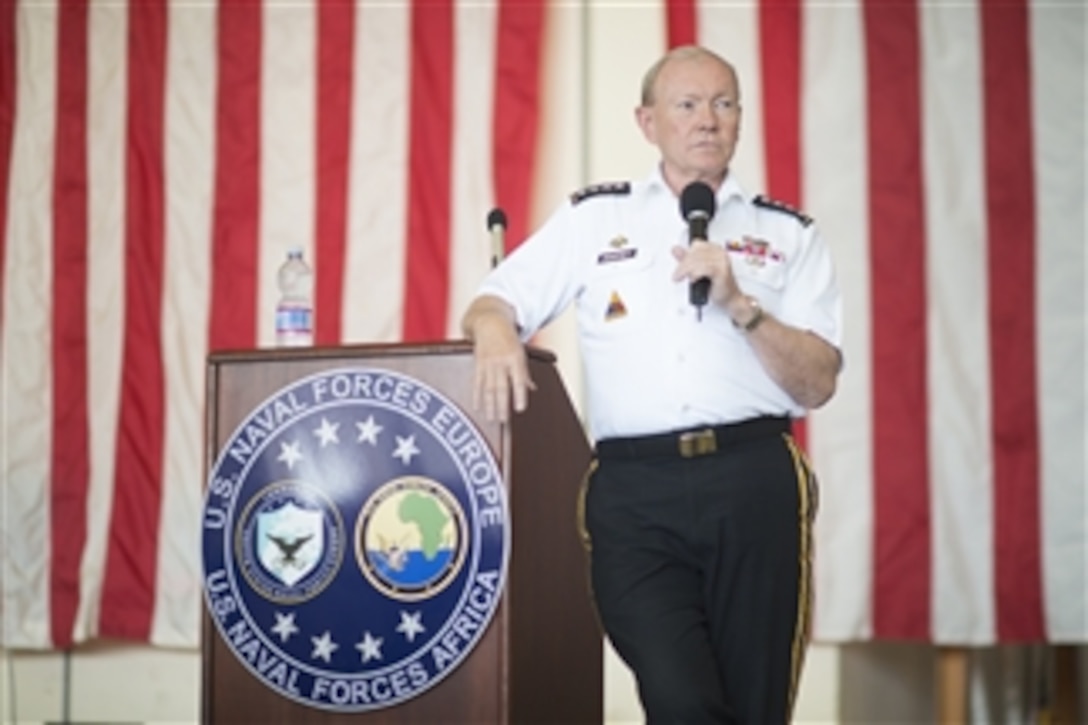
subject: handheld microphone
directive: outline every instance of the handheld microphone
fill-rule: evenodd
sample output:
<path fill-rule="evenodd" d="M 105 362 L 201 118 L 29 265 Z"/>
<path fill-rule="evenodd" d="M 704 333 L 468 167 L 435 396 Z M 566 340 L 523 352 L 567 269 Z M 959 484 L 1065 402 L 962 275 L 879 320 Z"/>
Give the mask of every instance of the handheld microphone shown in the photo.
<path fill-rule="evenodd" d="M 707 240 L 707 227 L 716 210 L 716 200 L 713 190 L 704 182 L 696 181 L 688 184 L 682 191 L 680 199 L 680 209 L 682 217 L 688 222 L 689 244 L 696 240 Z M 706 305 L 709 297 L 710 280 L 704 277 L 691 282 L 689 290 L 689 301 L 701 312 L 702 307 Z"/>
<path fill-rule="evenodd" d="M 492 267 L 497 266 L 499 262 L 503 260 L 505 249 L 504 238 L 507 225 L 507 218 L 505 212 L 500 208 L 496 207 L 491 210 L 487 217 L 487 227 L 491 236 L 492 248 Z"/>

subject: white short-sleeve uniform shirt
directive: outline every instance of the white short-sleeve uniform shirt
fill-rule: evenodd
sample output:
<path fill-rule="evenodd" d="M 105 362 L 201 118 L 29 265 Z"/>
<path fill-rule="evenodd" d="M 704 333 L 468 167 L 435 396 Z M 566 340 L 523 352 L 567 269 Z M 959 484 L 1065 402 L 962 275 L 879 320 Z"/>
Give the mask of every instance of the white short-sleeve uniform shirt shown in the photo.
<path fill-rule="evenodd" d="M 577 309 L 577 321 L 587 395 L 588 423 L 592 439 L 641 435 L 702 425 L 733 422 L 763 415 L 803 415 L 804 411 L 764 370 L 744 334 L 733 325 L 724 309 L 708 303 L 699 319 L 689 300 L 689 282 L 671 280 L 676 264 L 671 247 L 688 243 L 687 223 L 680 215 L 678 200 L 657 170 L 642 182 L 597 185 L 576 193 L 484 280 L 479 293 L 499 296 L 514 308 L 522 337 L 526 341 L 573 302 Z M 738 285 L 781 322 L 815 333 L 837 348 L 841 346 L 841 300 L 828 250 L 814 224 L 803 215 L 762 198 L 750 199 L 730 174 L 716 194 L 717 210 L 708 227 L 709 241 L 727 248 Z"/>

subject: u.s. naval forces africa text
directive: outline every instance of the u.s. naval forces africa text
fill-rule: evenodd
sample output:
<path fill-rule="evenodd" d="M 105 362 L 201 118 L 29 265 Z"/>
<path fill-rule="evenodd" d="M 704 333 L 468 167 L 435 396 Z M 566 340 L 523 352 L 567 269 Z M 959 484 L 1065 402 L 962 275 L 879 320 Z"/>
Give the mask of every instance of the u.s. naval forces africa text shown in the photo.
<path fill-rule="evenodd" d="M 317 708 L 355 712 L 389 706 L 417 696 L 453 671 L 478 643 L 497 607 L 504 584 L 509 548 L 509 514 L 502 479 L 485 440 L 465 414 L 437 391 L 417 380 L 392 371 L 355 368 L 327 371 L 287 385 L 251 412 L 226 442 L 210 475 L 203 513 L 204 590 L 210 614 L 224 642 L 253 675 L 282 695 Z"/>

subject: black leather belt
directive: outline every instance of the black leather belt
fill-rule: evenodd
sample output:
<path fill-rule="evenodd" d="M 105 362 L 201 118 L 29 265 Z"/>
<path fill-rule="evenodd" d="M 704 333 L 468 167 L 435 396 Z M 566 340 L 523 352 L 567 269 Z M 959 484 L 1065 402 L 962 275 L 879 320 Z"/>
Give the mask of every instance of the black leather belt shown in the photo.
<path fill-rule="evenodd" d="M 596 456 L 601 459 L 618 459 L 676 457 L 687 458 L 713 454 L 735 445 L 756 439 L 780 435 L 791 430 L 790 418 L 765 416 L 740 422 L 645 436 L 603 439 L 596 444 Z"/>

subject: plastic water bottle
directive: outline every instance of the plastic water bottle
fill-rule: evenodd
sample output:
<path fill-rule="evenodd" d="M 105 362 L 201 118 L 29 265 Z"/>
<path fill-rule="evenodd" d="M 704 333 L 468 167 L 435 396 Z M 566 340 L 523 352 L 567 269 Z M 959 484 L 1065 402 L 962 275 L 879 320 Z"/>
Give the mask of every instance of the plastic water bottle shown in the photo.
<path fill-rule="evenodd" d="M 283 347 L 301 347 L 313 345 L 313 271 L 304 259 L 301 247 L 289 249 L 286 259 L 278 270 L 277 281 L 280 294 L 276 309 L 276 345 Z"/>

